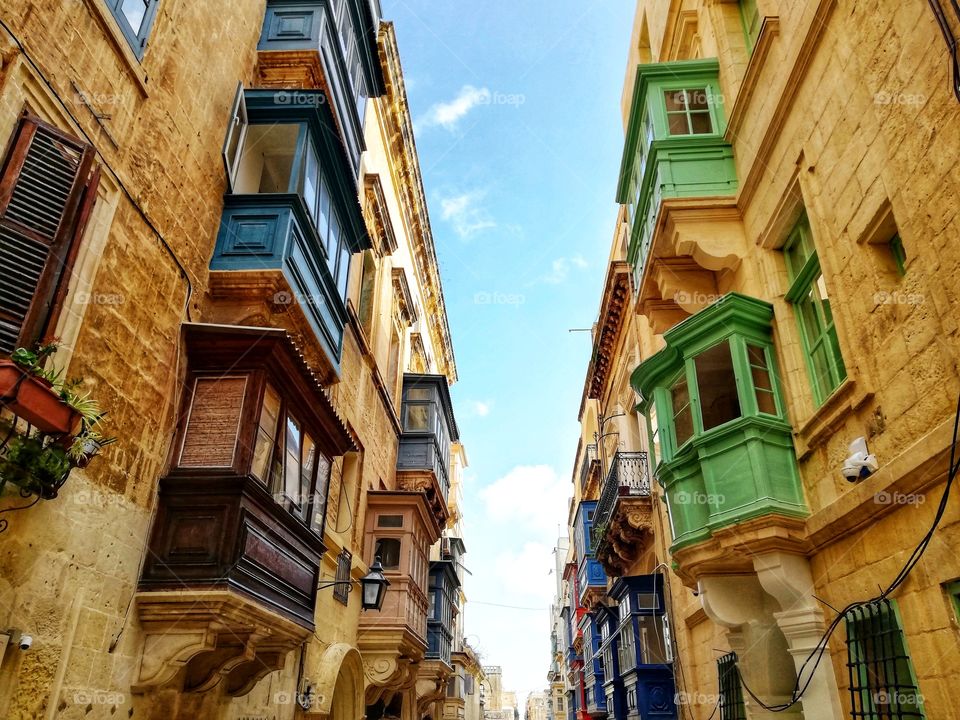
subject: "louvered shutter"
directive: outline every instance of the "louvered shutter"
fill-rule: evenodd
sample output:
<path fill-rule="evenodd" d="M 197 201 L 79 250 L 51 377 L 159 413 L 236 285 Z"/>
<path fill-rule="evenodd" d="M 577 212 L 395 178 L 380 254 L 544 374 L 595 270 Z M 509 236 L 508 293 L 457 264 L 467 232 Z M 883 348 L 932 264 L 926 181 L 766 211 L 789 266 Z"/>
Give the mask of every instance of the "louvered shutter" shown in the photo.
<path fill-rule="evenodd" d="M 0 173 L 0 354 L 10 354 L 16 347 L 33 344 L 50 318 L 51 308 L 72 256 L 71 245 L 89 214 L 95 195 L 92 147 L 25 113 L 16 129 Z"/>

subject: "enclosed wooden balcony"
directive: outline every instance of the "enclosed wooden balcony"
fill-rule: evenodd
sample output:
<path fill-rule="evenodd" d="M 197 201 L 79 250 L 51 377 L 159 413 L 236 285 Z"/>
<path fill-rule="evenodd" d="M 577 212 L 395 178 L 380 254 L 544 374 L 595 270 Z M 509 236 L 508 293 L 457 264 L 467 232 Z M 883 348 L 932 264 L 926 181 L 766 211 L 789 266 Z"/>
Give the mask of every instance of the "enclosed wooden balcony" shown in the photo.
<path fill-rule="evenodd" d="M 181 681 L 187 690 L 202 691 L 224 682 L 229 695 L 248 692 L 260 677 L 282 665 L 283 657 L 313 632 L 315 603 L 321 563 L 329 476 L 333 458 L 356 448 L 354 441 L 287 334 L 283 330 L 190 324 L 184 327 L 189 369 L 171 469 L 160 481 L 159 503 L 136 599 L 136 608 L 145 632 L 140 673 L 133 687 L 140 692 Z"/>
<path fill-rule="evenodd" d="M 674 542 L 671 551 L 682 577 L 690 584 L 702 573 L 748 571 L 752 568 L 750 548 L 778 548 L 802 553 L 803 518 L 807 515 L 792 438 L 778 377 L 776 356 L 772 338 L 773 308 L 768 303 L 732 293 L 663 334 L 667 347 L 637 366 L 631 382 L 643 399 L 639 407 L 648 419 L 652 467 L 668 501 Z"/>
<path fill-rule="evenodd" d="M 385 82 L 379 56 L 377 37 L 380 21 L 378 5 L 367 0 L 346 0 L 334 3 L 329 0 L 268 0 L 258 48 L 258 78 L 260 86 L 286 90 L 323 90 L 326 104 L 334 110 L 355 175 L 359 175 L 359 158 L 364 148 L 362 120 L 365 100 L 383 95 Z"/>
<path fill-rule="evenodd" d="M 307 347 L 312 365 L 322 370 L 323 381 L 332 382 L 339 374 L 343 334 L 347 319 L 345 300 L 352 256 L 369 247 L 370 241 L 357 198 L 358 186 L 338 135 L 333 117 L 320 92 L 301 92 L 296 104 L 273 91 L 249 90 L 239 96 L 245 125 L 236 131 L 236 147 L 228 157 L 230 191 L 225 196 L 221 224 L 210 266 L 211 317 L 225 323 L 246 323 L 249 316 L 282 317 L 285 325 L 296 334 L 307 333 L 315 337 L 318 353 Z"/>
<path fill-rule="evenodd" d="M 638 291 L 636 309 L 647 317 L 659 334 L 720 296 L 726 274 L 735 270 L 746 253 L 746 241 L 735 197 L 738 185 L 731 144 L 724 137 L 726 121 L 718 78 L 719 66 L 716 59 L 705 59 L 638 65 L 618 188 L 618 201 L 625 206 L 630 227 L 627 260 L 633 268 L 634 286 Z"/>
<path fill-rule="evenodd" d="M 362 614 L 360 621 L 359 647 L 368 664 L 368 705 L 376 702 L 384 691 L 413 676 L 419 663 L 427 652 L 429 592 L 430 548 L 440 537 L 441 530 L 423 492 L 401 491 L 370 491 L 367 495 L 366 523 L 365 527 L 367 562 L 372 563 L 379 557 L 389 583 L 381 610 L 378 614 Z"/>
<path fill-rule="evenodd" d="M 459 440 L 459 433 L 454 416 L 446 376 L 439 375 L 406 373 L 403 380 L 401 419 L 402 428 L 397 459 L 397 483 L 399 489 L 424 493 L 439 525 L 446 526 L 449 514 L 447 503 L 450 485 L 450 460 L 451 444 Z"/>

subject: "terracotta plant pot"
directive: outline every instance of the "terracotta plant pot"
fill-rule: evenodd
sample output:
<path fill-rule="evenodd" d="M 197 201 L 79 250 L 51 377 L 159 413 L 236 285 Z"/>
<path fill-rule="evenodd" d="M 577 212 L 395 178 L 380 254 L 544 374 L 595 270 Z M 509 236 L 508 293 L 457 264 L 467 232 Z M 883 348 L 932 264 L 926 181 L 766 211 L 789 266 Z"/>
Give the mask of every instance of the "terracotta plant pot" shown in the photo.
<path fill-rule="evenodd" d="M 42 432 L 51 433 L 70 433 L 76 428 L 80 420 L 80 415 L 55 394 L 47 382 L 23 371 L 24 370 L 10 360 L 0 360 L 0 406 L 9 410 Z"/>

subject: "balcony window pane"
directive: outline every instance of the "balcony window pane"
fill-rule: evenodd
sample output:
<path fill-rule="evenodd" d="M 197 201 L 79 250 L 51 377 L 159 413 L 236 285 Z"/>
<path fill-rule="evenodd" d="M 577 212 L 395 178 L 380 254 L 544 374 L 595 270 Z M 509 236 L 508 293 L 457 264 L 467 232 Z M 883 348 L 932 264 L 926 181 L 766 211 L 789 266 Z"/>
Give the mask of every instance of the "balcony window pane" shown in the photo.
<path fill-rule="evenodd" d="M 374 556 L 380 558 L 382 566 L 386 569 L 397 569 L 400 565 L 401 540 L 393 538 L 382 538 L 377 540 L 375 547 Z"/>
<path fill-rule="evenodd" d="M 687 119 L 685 114 L 668 114 L 669 132 L 670 135 L 685 135 L 690 134 L 688 128 Z"/>
<path fill-rule="evenodd" d="M 308 433 L 303 436 L 303 443 L 301 459 L 299 496 L 299 502 L 301 505 L 299 515 L 303 520 L 307 520 L 308 502 L 311 494 L 313 479 L 313 474 L 315 469 L 317 457 L 317 449 L 315 443 Z"/>
<path fill-rule="evenodd" d="M 145 0 L 122 0 L 121 11 L 136 36 L 140 35 L 141 30 L 146 13 L 147 3 Z"/>
<path fill-rule="evenodd" d="M 705 431 L 741 416 L 741 410 L 737 392 L 736 379 L 729 342 L 723 342 L 698 355 L 695 359 L 703 427 Z"/>
<path fill-rule="evenodd" d="M 337 285 L 340 296 L 346 298 L 347 287 L 349 276 L 349 269 L 351 254 L 349 249 L 345 242 L 340 244 L 339 253 L 339 260 L 337 268 Z"/>
<path fill-rule="evenodd" d="M 406 409 L 405 430 L 412 431 L 429 431 L 431 428 L 431 405 L 424 404 L 420 405 L 409 405 Z"/>
<path fill-rule="evenodd" d="M 340 222 L 335 211 L 331 211 L 330 216 L 330 224 L 325 243 L 331 274 L 335 274 L 336 253 L 341 237 L 341 227 Z"/>
<path fill-rule="evenodd" d="M 300 469 L 302 445 L 302 430 L 298 422 L 288 415 L 286 425 L 284 480 L 284 494 L 287 500 L 291 501 L 297 509 L 305 500 L 299 495 L 300 479 Z"/>
<path fill-rule="evenodd" d="M 331 198 L 329 194 L 329 188 L 327 182 L 321 182 L 318 204 L 317 225 L 317 229 L 321 239 L 325 241 L 327 237 L 329 220 L 331 213 Z"/>
<path fill-rule="evenodd" d="M 306 150 L 305 165 L 302 193 L 309 211 L 310 216 L 316 220 L 319 201 L 318 193 L 320 185 L 319 162 L 316 151 L 311 143 L 308 141 Z"/>
<path fill-rule="evenodd" d="M 650 446 L 652 454 L 653 466 L 656 467 L 662 457 L 661 452 L 661 443 L 660 430 L 655 403 L 651 403 L 649 408 L 648 415 L 651 441 Z"/>
<path fill-rule="evenodd" d="M 708 102 L 706 89 L 698 89 L 685 91 L 686 107 L 692 112 L 702 112 L 708 110 Z"/>
<path fill-rule="evenodd" d="M 690 114 L 691 126 L 691 130 L 692 134 L 708 134 L 712 132 L 712 124 L 709 112 L 695 112 Z"/>
<path fill-rule="evenodd" d="M 665 91 L 664 97 L 668 121 L 668 131 L 670 135 L 708 134 L 713 132 L 712 121 L 709 110 L 709 101 L 707 87 L 689 89 Z"/>
<path fill-rule="evenodd" d="M 748 344 L 747 347 L 752 379 L 759 411 L 767 414 L 778 415 L 770 371 L 767 361 L 765 349 L 761 347 Z"/>
<path fill-rule="evenodd" d="M 434 396 L 432 390 L 425 388 L 408 388 L 406 395 L 406 399 L 410 401 L 432 401 Z"/>
<path fill-rule="evenodd" d="M 638 593 L 636 597 L 637 599 L 637 605 L 639 610 L 655 610 L 659 608 L 658 593 Z"/>
<path fill-rule="evenodd" d="M 292 192 L 292 172 L 300 131 L 300 124 L 253 124 L 248 128 L 243 153 L 238 171 L 236 193 L 281 193 Z"/>
<path fill-rule="evenodd" d="M 322 535 L 324 524 L 331 467 L 331 460 L 321 452 L 317 452 L 316 456 L 317 462 L 316 477 L 313 494 L 311 528 L 317 535 Z"/>
<path fill-rule="evenodd" d="M 263 482 L 267 482 L 269 467 L 276 441 L 276 437 L 280 407 L 280 398 L 273 386 L 267 385 L 264 394 L 254 452 L 253 467 L 253 474 Z"/>
<path fill-rule="evenodd" d="M 677 447 L 681 446 L 693 435 L 693 427 L 689 393 L 686 377 L 682 375 L 671 390 L 671 394 L 676 443 Z"/>
<path fill-rule="evenodd" d="M 640 634 L 640 639 L 642 660 L 643 664 L 664 664 L 669 662 L 664 635 L 664 620 L 662 616 L 639 616 L 638 623 Z"/>

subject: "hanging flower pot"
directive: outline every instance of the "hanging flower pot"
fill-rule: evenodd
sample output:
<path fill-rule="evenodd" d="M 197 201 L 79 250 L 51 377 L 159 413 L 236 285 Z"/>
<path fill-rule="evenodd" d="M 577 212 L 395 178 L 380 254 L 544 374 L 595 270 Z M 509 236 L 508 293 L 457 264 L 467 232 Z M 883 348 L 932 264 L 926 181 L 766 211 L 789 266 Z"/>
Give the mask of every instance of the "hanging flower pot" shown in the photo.
<path fill-rule="evenodd" d="M 0 460 L 0 479 L 18 486 L 29 493 L 35 494 L 46 500 L 55 498 L 73 467 L 65 450 L 57 444 L 39 435 L 29 436 L 14 435 L 8 444 Z"/>
<path fill-rule="evenodd" d="M 7 360 L 0 360 L 0 406 L 6 408 L 42 432 L 51 433 L 71 433 L 78 429 L 81 418 L 80 414 L 61 399 L 53 390 L 51 384 L 45 379 L 26 372 L 14 362 Z"/>

